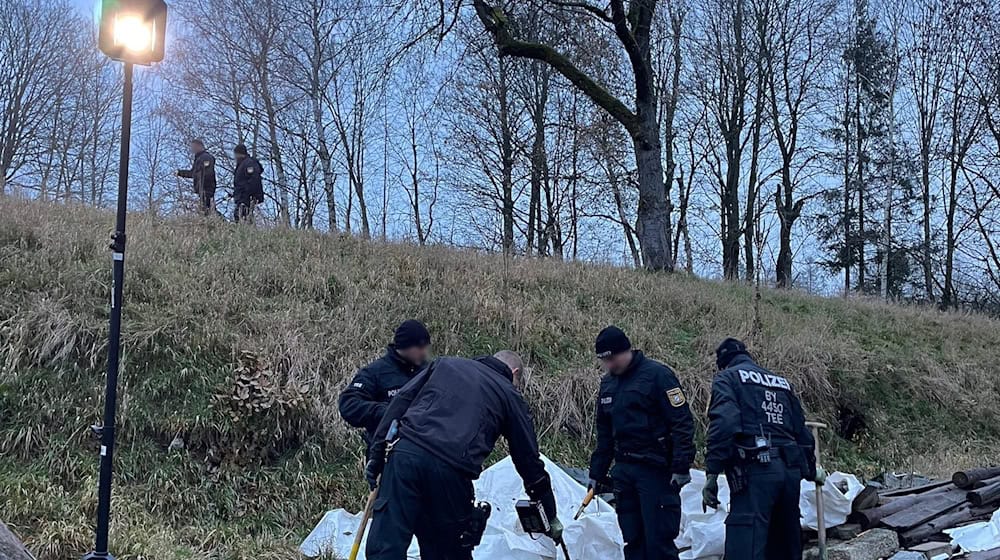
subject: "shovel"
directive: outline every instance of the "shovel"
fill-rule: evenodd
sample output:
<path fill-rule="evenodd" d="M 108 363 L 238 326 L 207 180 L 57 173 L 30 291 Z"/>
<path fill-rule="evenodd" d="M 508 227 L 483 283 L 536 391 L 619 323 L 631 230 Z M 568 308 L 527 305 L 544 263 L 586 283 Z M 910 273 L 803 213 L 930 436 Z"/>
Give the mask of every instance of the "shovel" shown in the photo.
<path fill-rule="evenodd" d="M 368 523 L 372 515 L 375 501 L 378 493 L 378 487 L 376 487 L 369 495 L 363 515 L 360 526 L 356 533 L 349 558 L 349 560 L 357 560 L 360 549 Z"/>
<path fill-rule="evenodd" d="M 824 515 L 824 497 L 822 487 L 819 483 L 816 483 L 816 497 L 817 519 L 818 543 L 819 554 L 821 560 L 827 560 L 826 529 Z M 820 440 L 819 433 L 819 429 L 826 429 L 828 426 L 822 423 L 816 422 L 806 422 L 806 426 L 812 430 L 815 441 L 815 454 L 817 467 L 821 466 Z"/>

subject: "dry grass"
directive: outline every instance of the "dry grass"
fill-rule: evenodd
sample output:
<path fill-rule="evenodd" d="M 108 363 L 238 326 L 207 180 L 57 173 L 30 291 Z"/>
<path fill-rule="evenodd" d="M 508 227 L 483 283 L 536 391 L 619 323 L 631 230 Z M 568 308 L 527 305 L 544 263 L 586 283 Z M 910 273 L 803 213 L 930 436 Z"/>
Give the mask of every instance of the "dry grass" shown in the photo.
<path fill-rule="evenodd" d="M 830 300 L 765 291 L 756 317 L 750 288 L 611 268 L 524 259 L 509 261 L 468 251 L 381 244 L 304 232 L 260 231 L 196 219 L 163 221 L 133 215 L 130 225 L 120 417 L 122 422 L 112 542 L 120 559 L 249 558 L 265 551 L 275 558 L 296 558 L 294 548 L 328 507 L 358 507 L 363 491 L 359 439 L 341 423 L 336 411 L 336 396 L 357 367 L 380 353 L 394 325 L 408 316 L 426 321 L 434 336 L 436 353 L 470 355 L 511 347 L 527 356 L 531 372 L 525 391 L 533 407 L 546 452 L 555 459 L 580 463 L 589 452 L 592 402 L 599 375 L 591 351 L 594 334 L 609 322 L 621 325 L 647 354 L 674 365 L 702 420 L 712 374 L 711 349 L 726 335 L 744 336 L 763 363 L 795 381 L 812 415 L 836 425 L 848 417 L 861 417 L 867 428 L 850 442 L 832 435 L 823 442 L 839 467 L 873 474 L 890 467 L 935 473 L 1000 459 L 1000 380 L 996 374 L 995 349 L 1000 347 L 1000 323 L 977 317 L 858 301 Z M 94 210 L 0 199 L 0 455 L 0 512 L 45 560 L 75 557 L 89 547 L 95 506 L 96 454 L 86 426 L 98 420 L 101 411 L 110 259 L 104 247 L 114 217 Z M 247 352 L 260 359 L 267 389 L 242 402 Z M 169 453 L 168 443 L 180 434 L 188 449 Z"/>

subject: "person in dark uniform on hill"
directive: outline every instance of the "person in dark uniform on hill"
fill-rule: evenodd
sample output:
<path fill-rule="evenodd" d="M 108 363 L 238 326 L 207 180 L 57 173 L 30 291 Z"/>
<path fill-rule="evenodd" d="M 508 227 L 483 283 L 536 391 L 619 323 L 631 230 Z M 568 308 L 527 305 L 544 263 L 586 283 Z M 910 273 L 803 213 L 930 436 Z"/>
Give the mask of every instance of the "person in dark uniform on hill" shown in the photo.
<path fill-rule="evenodd" d="M 342 417 L 350 426 L 365 429 L 364 439 L 368 449 L 374 443 L 373 436 L 392 398 L 424 367 L 430 352 L 431 338 L 427 329 L 420 321 L 409 319 L 400 324 L 395 331 L 393 340 L 382 357 L 358 371 L 349 385 L 342 393 L 339 400 L 339 410 Z"/>
<path fill-rule="evenodd" d="M 596 352 L 607 371 L 601 382 L 596 413 L 597 443 L 590 462 L 590 488 L 605 484 L 613 461 L 615 465 L 611 475 L 619 523 L 625 542 L 625 560 L 676 560 L 679 554 L 673 540 L 678 536 L 681 518 L 680 489 L 691 480 L 689 472 L 695 455 L 693 418 L 681 385 L 671 369 L 633 349 L 628 337 L 618 327 L 610 326 L 601 331 L 596 340 Z"/>
<path fill-rule="evenodd" d="M 236 207 L 234 214 L 234 221 L 238 223 L 242 221 L 252 221 L 253 211 L 256 205 L 264 202 L 264 198 L 262 178 L 262 169 L 259 161 L 248 155 L 248 151 L 245 145 L 239 144 L 234 149 L 234 156 L 237 163 L 234 173 L 233 188 L 233 196 Z"/>
<path fill-rule="evenodd" d="M 404 560 L 413 536 L 417 536 L 422 560 L 471 560 L 473 550 L 480 542 L 486 519 L 474 504 L 473 481 L 480 476 L 484 462 L 502 435 L 507 440 L 513 462 L 530 498 L 541 503 L 552 527 L 548 535 L 559 542 L 562 533 L 550 480 L 540 456 L 535 430 L 525 402 L 515 387 L 523 366 L 520 356 L 510 351 L 502 351 L 492 356 L 471 359 L 444 357 L 437 359 L 402 389 L 391 403 L 378 428 L 366 473 L 370 486 L 379 488 L 366 553 L 368 560 Z M 394 441 L 386 461 L 387 436 Z M 397 426 L 395 438 L 389 435 L 393 426 Z"/>
<path fill-rule="evenodd" d="M 827 475 L 816 466 L 813 437 L 806 425 L 802 406 L 787 379 L 774 374 L 756 363 L 741 341 L 729 337 L 716 350 L 718 372 L 713 382 L 710 406 L 706 458 L 707 481 L 703 493 L 703 507 L 719 508 L 717 477 L 724 472 L 730 485 L 731 505 L 727 520 L 725 556 L 726 560 L 800 560 L 802 556 L 799 503 L 801 479 L 824 483 Z"/>
<path fill-rule="evenodd" d="M 206 150 L 204 142 L 198 138 L 190 143 L 190 149 L 194 159 L 190 170 L 184 169 L 176 171 L 179 177 L 193 179 L 193 189 L 199 196 L 199 202 L 200 210 L 206 215 L 211 214 L 214 204 L 214 198 L 217 185 L 216 183 L 215 160 L 214 156 Z"/>

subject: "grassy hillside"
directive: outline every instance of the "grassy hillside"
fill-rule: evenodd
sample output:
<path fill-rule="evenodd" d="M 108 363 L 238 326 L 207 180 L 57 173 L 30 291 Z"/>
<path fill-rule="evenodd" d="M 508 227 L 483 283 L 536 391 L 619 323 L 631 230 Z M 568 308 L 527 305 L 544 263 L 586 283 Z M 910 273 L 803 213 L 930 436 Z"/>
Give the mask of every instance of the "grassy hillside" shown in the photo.
<path fill-rule="evenodd" d="M 470 251 L 382 244 L 305 232 L 263 231 L 195 219 L 168 221 L 132 216 L 129 231 L 120 422 L 112 543 L 121 559 L 252 558 L 266 551 L 272 558 L 296 558 L 295 548 L 327 508 L 360 508 L 363 492 L 360 439 L 343 425 L 336 412 L 336 397 L 357 366 L 379 355 L 394 325 L 408 316 L 425 320 L 434 335 L 436 353 L 471 355 L 513 346 L 530 358 L 531 374 L 525 391 L 535 413 L 544 451 L 557 460 L 582 465 L 589 452 L 592 403 L 599 375 L 591 350 L 596 331 L 611 322 L 621 325 L 647 353 L 676 367 L 702 423 L 712 372 L 711 350 L 725 335 L 745 336 L 763 363 L 792 379 L 804 396 L 810 415 L 847 428 L 851 441 L 829 433 L 824 443 L 836 467 L 873 475 L 887 468 L 940 472 L 1000 456 L 1000 387 L 996 351 L 1000 346 L 1000 323 L 977 317 L 765 291 L 756 307 L 751 288 L 603 267 L 481 255 Z M 114 217 L 92 209 L 0 200 L 0 519 L 12 525 L 42 560 L 72 558 L 90 549 L 96 504 L 97 446 L 87 426 L 99 421 L 103 396 L 110 262 L 106 244 Z M 184 449 L 169 449 L 174 438 L 184 439 Z"/>

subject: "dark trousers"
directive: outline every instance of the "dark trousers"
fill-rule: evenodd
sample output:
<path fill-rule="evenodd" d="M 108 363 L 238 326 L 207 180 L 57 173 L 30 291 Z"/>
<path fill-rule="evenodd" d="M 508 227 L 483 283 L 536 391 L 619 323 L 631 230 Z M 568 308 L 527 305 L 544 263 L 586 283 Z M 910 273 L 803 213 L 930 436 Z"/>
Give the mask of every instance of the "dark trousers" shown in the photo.
<path fill-rule="evenodd" d="M 254 205 L 248 196 L 237 196 L 233 198 L 236 205 L 234 212 L 234 220 L 236 223 L 253 221 L 253 215 Z"/>
<path fill-rule="evenodd" d="M 210 215 L 212 211 L 214 202 L 215 190 L 213 189 L 207 189 L 203 187 L 199 192 L 199 203 L 201 212 L 206 215 Z"/>
<path fill-rule="evenodd" d="M 776 457 L 768 464 L 752 463 L 748 465 L 747 489 L 731 497 L 731 510 L 727 518 L 725 558 L 729 560 L 801 560 L 802 556 L 799 503 L 800 493 L 801 469 L 796 466 L 788 466 L 782 458 Z"/>
<path fill-rule="evenodd" d="M 374 515 L 366 549 L 366 557 L 370 560 L 404 560 L 414 534 L 418 540 L 422 560 L 472 560 L 472 548 L 463 549 L 459 541 L 466 522 L 472 516 L 474 495 L 472 481 L 465 475 L 448 466 L 432 455 L 410 442 L 402 439 L 391 452 L 381 479 L 379 494 L 375 502 Z"/>
<path fill-rule="evenodd" d="M 678 535 L 681 521 L 681 504 L 679 492 L 670 485 L 671 474 L 661 467 L 638 463 L 618 462 L 612 472 L 618 519 L 625 543 L 624 555 L 626 560 L 678 560 L 678 551 L 674 542 Z"/>

